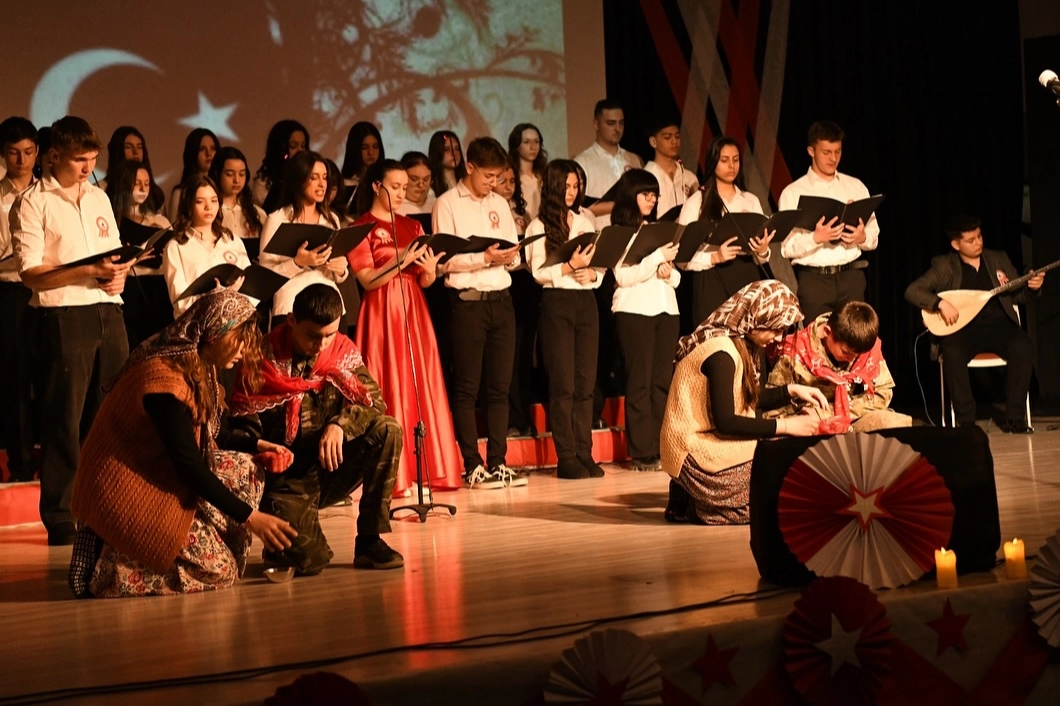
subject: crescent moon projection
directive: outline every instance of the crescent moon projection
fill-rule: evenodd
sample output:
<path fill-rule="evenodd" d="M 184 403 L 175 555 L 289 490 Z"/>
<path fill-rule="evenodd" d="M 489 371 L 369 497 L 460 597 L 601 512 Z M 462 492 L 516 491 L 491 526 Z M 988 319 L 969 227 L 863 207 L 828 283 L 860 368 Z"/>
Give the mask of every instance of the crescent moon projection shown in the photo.
<path fill-rule="evenodd" d="M 156 65 L 137 55 L 123 50 L 104 48 L 98 48 L 76 52 L 69 55 L 52 65 L 42 76 L 33 92 L 30 108 L 30 121 L 39 126 L 48 125 L 69 113 L 69 105 L 72 97 L 82 83 L 93 74 L 103 69 L 115 66 L 136 66 L 162 73 Z"/>

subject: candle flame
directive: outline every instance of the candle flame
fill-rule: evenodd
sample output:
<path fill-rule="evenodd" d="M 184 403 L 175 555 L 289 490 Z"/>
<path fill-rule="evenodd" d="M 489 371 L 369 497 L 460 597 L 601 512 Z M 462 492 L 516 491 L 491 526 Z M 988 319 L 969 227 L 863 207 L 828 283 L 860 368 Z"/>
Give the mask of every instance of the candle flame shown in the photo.
<path fill-rule="evenodd" d="M 1012 542 L 1014 545 L 1019 543 L 1020 541 L 1018 537 L 1015 537 Z"/>

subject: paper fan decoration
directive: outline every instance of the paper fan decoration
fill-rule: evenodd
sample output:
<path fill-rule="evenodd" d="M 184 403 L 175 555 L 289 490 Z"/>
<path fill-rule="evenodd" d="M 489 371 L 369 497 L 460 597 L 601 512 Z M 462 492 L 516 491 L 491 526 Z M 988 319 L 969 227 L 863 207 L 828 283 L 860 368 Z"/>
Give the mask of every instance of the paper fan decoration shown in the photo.
<path fill-rule="evenodd" d="M 829 577 L 815 580 L 796 602 L 783 627 L 784 665 L 795 689 L 814 706 L 824 706 L 874 703 L 891 669 L 891 645 L 893 638 L 884 607 L 868 587 L 848 577 Z"/>
<path fill-rule="evenodd" d="M 778 503 L 779 525 L 785 542 L 799 560 L 818 576 L 849 576 L 873 588 L 900 586 L 915 581 L 934 566 L 934 550 L 948 545 L 951 535 L 954 510 L 949 490 L 935 468 L 917 452 L 901 442 L 875 434 L 851 434 L 824 439 L 811 447 L 789 468 L 780 490 Z"/>
<path fill-rule="evenodd" d="M 1038 551 L 1038 557 L 1031 573 L 1030 604 L 1033 614 L 1033 622 L 1039 627 L 1039 633 L 1052 648 L 1060 647 L 1060 531 L 1057 531 Z"/>
<path fill-rule="evenodd" d="M 610 629 L 591 633 L 576 641 L 573 647 L 564 651 L 562 660 L 552 669 L 544 694 L 546 704 L 593 704 L 597 706 L 644 705 L 662 705 L 662 687 L 661 670 L 649 644 L 631 632 Z"/>

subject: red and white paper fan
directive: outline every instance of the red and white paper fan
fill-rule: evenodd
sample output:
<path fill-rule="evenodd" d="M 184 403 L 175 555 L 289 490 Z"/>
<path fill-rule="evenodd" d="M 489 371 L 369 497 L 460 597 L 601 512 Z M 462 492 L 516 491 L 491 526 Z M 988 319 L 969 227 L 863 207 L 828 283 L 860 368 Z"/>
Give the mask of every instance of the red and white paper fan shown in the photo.
<path fill-rule="evenodd" d="M 893 638 L 885 609 L 873 592 L 864 585 L 847 577 L 829 577 L 814 581 L 796 602 L 783 627 L 784 665 L 796 690 L 813 705 L 843 706 L 874 703 L 891 669 L 891 645 Z"/>
<path fill-rule="evenodd" d="M 635 634 L 627 631 L 609 629 L 591 633 L 575 642 L 573 647 L 564 651 L 562 660 L 552 669 L 544 693 L 544 701 L 549 704 L 607 704 L 637 706 L 662 705 L 662 688 L 661 669 L 649 645 Z"/>
<path fill-rule="evenodd" d="M 791 466 L 782 484 L 778 503 L 779 523 L 785 542 L 798 559 L 818 576 L 849 576 L 873 588 L 900 586 L 915 581 L 934 566 L 934 550 L 947 545 L 951 536 L 954 509 L 948 488 L 934 467 L 912 448 L 895 440 L 875 434 L 850 434 L 828 438 L 812 446 Z"/>
<path fill-rule="evenodd" d="M 1030 604 L 1033 614 L 1032 620 L 1039 628 L 1039 634 L 1054 648 L 1060 647 L 1060 531 L 1057 531 L 1038 551 L 1038 557 L 1031 573 Z"/>

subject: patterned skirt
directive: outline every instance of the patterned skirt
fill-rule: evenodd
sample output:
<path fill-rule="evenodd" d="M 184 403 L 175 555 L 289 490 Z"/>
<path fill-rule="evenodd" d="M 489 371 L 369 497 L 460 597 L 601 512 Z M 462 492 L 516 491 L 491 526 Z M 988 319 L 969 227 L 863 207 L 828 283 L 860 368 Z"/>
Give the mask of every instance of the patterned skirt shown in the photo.
<path fill-rule="evenodd" d="M 749 524 L 749 489 L 752 461 L 713 473 L 702 470 L 689 455 L 685 460 L 677 478 L 671 481 L 670 502 L 667 518 L 673 521 L 692 520 L 711 525 L 734 524 Z M 680 505 L 682 493 L 686 504 L 683 518 L 669 516 Z"/>
<path fill-rule="evenodd" d="M 244 524 L 236 522 L 200 499 L 185 544 L 167 572 L 159 573 L 143 565 L 114 548 L 99 541 L 94 543 L 102 546 L 90 575 L 87 590 L 95 597 L 117 597 L 182 594 L 230 587 L 244 572 L 253 535 Z M 263 491 L 263 473 L 248 454 L 219 450 L 215 455 L 215 473 L 234 494 L 253 508 L 258 507 Z M 91 558 L 79 555 L 79 550 L 91 548 L 91 529 L 82 528 L 76 545 L 71 568 L 71 585 L 73 589 L 75 565 L 91 565 Z"/>

